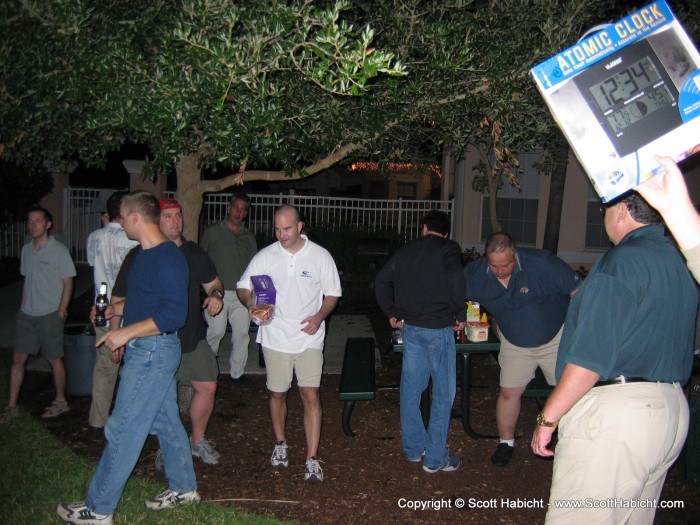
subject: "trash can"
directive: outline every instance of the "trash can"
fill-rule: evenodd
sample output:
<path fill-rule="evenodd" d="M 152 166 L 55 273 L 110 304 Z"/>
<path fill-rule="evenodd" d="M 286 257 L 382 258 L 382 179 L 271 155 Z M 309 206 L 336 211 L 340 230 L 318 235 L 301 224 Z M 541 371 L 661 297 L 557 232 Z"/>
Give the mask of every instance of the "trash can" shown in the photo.
<path fill-rule="evenodd" d="M 74 396 L 91 396 L 92 390 L 92 377 L 96 356 L 94 331 L 89 330 L 92 325 L 66 327 L 64 334 L 64 360 L 66 372 L 66 394 Z"/>

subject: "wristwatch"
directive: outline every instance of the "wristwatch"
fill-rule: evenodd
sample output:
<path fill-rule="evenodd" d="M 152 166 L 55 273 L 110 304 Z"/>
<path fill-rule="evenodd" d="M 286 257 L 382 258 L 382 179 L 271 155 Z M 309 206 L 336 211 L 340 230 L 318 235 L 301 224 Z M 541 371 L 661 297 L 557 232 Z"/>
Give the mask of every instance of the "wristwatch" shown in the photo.
<path fill-rule="evenodd" d="M 224 295 L 225 294 L 218 290 L 213 290 L 210 294 L 210 296 L 216 296 L 223 301 Z"/>
<path fill-rule="evenodd" d="M 542 411 L 537 416 L 536 423 L 537 421 L 537 425 L 552 428 L 557 426 L 559 422 L 553 422 L 547 421 Z"/>

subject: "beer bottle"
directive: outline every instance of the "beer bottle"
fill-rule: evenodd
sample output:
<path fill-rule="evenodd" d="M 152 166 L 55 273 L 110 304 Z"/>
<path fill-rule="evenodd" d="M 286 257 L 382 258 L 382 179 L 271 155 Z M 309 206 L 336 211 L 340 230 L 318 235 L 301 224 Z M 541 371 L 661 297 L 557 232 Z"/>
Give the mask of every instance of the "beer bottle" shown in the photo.
<path fill-rule="evenodd" d="M 95 303 L 96 309 L 95 322 L 95 326 L 103 327 L 107 325 L 107 321 L 105 317 L 105 311 L 109 305 L 109 301 L 107 295 L 107 283 L 102 282 L 100 286 L 98 295 L 96 296 Z"/>

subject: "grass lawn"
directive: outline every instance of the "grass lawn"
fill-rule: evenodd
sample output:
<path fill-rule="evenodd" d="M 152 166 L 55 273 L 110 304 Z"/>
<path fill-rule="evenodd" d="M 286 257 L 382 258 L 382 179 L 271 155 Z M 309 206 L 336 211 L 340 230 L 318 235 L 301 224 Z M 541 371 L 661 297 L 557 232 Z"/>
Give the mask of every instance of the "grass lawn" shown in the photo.
<path fill-rule="evenodd" d="M 25 413 L 10 422 L 0 426 L 0 463 L 2 471 L 0 478 L 0 522 L 11 524 L 34 525 L 62 522 L 53 512 L 59 502 L 70 502 L 84 499 L 87 486 L 96 466 L 85 458 L 78 456 L 52 436 L 41 423 Z M 284 522 L 268 518 L 260 517 L 205 502 L 158 512 L 146 510 L 143 504 L 145 500 L 158 494 L 166 488 L 162 485 L 132 477 L 127 484 L 121 500 L 116 510 L 115 522 L 119 524 L 192 524 L 196 525 L 237 524 L 279 524 Z M 0 406 L 6 407 L 11 349 L 0 349 Z"/>

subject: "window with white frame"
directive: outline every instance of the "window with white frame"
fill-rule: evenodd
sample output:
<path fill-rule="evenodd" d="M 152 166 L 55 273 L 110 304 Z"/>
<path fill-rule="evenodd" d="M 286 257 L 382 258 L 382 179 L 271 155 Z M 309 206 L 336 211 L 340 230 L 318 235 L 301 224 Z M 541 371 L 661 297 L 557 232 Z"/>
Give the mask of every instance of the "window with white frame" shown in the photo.
<path fill-rule="evenodd" d="M 499 190 L 496 203 L 497 211 L 497 217 L 503 231 L 508 232 L 517 243 L 528 245 L 535 245 L 536 241 L 538 208 L 539 204 L 539 186 L 540 176 L 535 164 L 541 160 L 542 156 L 541 150 L 522 153 L 518 156 L 521 172 L 518 177 L 520 189 L 512 187 L 506 181 Z M 485 193 L 482 202 L 482 220 L 481 237 L 483 242 L 493 232 L 489 215 L 489 195 Z"/>

